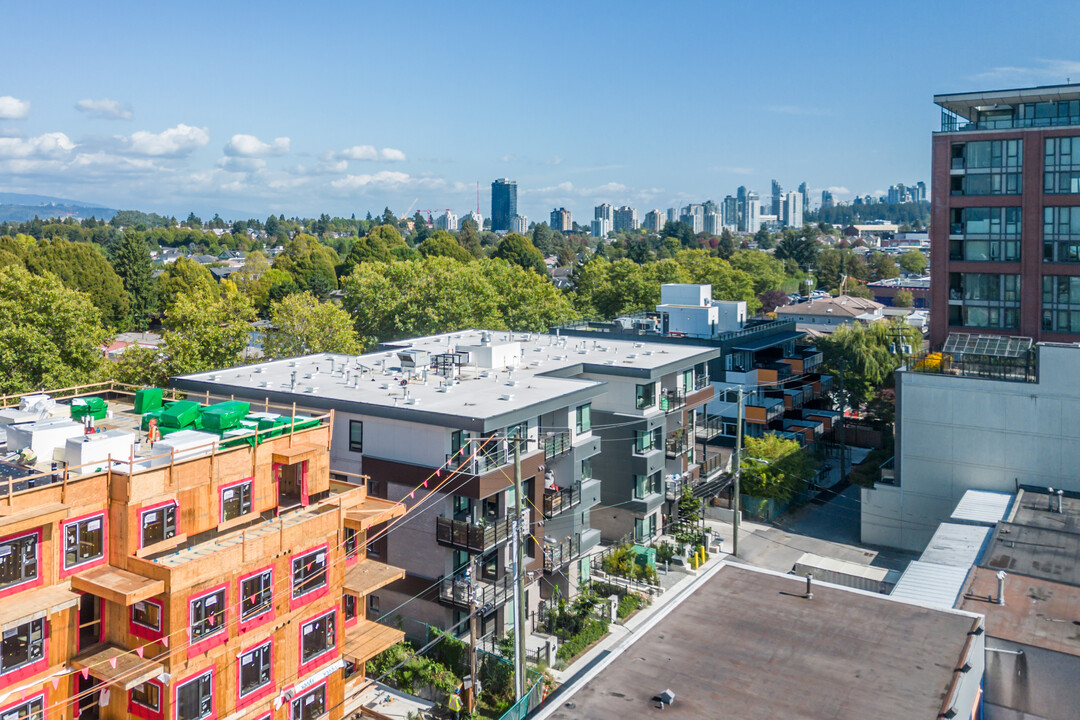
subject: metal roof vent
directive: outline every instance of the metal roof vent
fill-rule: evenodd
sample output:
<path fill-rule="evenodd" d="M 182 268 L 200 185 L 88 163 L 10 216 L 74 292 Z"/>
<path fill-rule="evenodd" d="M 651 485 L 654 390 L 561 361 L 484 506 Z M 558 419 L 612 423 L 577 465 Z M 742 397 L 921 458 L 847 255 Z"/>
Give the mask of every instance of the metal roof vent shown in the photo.
<path fill-rule="evenodd" d="M 318 391 L 318 387 L 313 385 L 306 387 L 304 391 L 304 392 L 308 394 L 316 394 Z"/>
<path fill-rule="evenodd" d="M 659 702 L 659 707 L 662 711 L 667 706 L 672 705 L 676 696 L 673 691 L 669 689 L 666 689 L 657 695 L 656 698 Z"/>
<path fill-rule="evenodd" d="M 270 381 L 261 381 L 260 386 L 264 388 L 268 388 L 272 386 Z"/>
<path fill-rule="evenodd" d="M 515 398 L 513 394 L 504 394 L 500 396 L 500 400 L 507 401 L 511 401 Z"/>

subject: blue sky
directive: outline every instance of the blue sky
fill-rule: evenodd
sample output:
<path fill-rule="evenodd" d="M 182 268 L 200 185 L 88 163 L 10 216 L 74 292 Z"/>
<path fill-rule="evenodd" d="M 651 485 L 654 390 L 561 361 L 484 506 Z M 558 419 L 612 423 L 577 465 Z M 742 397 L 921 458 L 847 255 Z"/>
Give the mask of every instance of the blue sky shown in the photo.
<path fill-rule="evenodd" d="M 490 214 L 490 180 L 503 176 L 518 180 L 520 211 L 538 221 L 559 205 L 586 221 L 599 201 L 635 205 L 640 212 L 731 195 L 740 184 L 767 195 L 773 176 L 790 190 L 805 180 L 813 190 L 833 187 L 841 198 L 884 190 L 895 182 L 929 181 L 930 135 L 940 121 L 933 94 L 1080 81 L 1080 2 L 700 2 L 218 2 L 4 3 L 0 8 L 5 45 L 0 61 L 0 191 L 37 193 L 174 214 L 342 214 L 419 209 L 451 208 L 460 215 L 475 207 L 478 180 L 482 213 Z"/>

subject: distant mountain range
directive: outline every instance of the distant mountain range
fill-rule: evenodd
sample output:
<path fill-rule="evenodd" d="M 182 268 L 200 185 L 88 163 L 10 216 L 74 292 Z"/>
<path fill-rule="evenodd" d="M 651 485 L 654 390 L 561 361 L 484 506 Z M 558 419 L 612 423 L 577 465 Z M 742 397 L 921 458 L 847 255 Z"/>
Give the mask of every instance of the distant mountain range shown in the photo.
<path fill-rule="evenodd" d="M 83 219 L 93 216 L 99 219 L 110 220 L 118 211 L 114 209 L 97 206 L 80 201 L 39 195 L 0 192 L 0 221 L 23 222 L 31 220 L 36 216 L 42 219 L 72 217 Z"/>

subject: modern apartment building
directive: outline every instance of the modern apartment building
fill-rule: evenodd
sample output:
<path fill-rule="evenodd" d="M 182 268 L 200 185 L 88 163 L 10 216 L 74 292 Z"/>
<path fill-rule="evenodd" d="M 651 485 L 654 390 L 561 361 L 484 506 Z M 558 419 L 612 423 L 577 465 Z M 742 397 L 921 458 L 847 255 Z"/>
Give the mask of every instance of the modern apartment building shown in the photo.
<path fill-rule="evenodd" d="M 809 186 L 805 181 L 799 185 L 798 189 L 802 202 L 802 210 L 804 215 L 807 215 L 810 211 Z"/>
<path fill-rule="evenodd" d="M 655 209 L 646 213 L 644 220 L 644 228 L 650 231 L 657 233 L 661 232 L 666 221 L 666 216 L 660 211 Z"/>
<path fill-rule="evenodd" d="M 721 206 L 723 227 L 733 231 L 738 230 L 739 216 L 739 207 L 737 198 L 729 195 L 725 197 Z"/>
<path fill-rule="evenodd" d="M 623 231 L 634 231 L 638 229 L 640 225 L 636 208 L 628 206 L 622 206 L 614 210 L 614 214 L 613 227 L 616 232 Z"/>
<path fill-rule="evenodd" d="M 940 95 L 934 100 L 942 109 L 942 130 L 933 136 L 931 248 L 932 291 L 930 341 L 938 347 L 952 331 L 1024 336 L 1042 340 L 1073 342 L 1080 339 L 1080 208 L 1080 159 L 1073 161 L 1073 143 L 1080 143 L 1080 84 Z"/>
<path fill-rule="evenodd" d="M 458 231 L 458 216 L 448 210 L 442 215 L 438 216 L 435 220 L 435 225 L 437 229 L 452 231 Z"/>
<path fill-rule="evenodd" d="M 802 228 L 803 224 L 803 196 L 799 193 L 793 192 L 783 195 L 781 209 L 782 212 L 781 221 L 784 226 L 795 228 Z"/>
<path fill-rule="evenodd" d="M 591 224 L 591 236 L 597 238 L 606 238 L 613 228 L 611 221 L 605 218 L 595 218 Z"/>
<path fill-rule="evenodd" d="M 517 182 L 504 178 L 495 180 L 491 187 L 491 228 L 492 232 L 510 231 L 513 217 L 518 214 L 517 203 Z"/>
<path fill-rule="evenodd" d="M 365 661 L 402 639 L 402 632 L 370 620 L 368 594 L 404 572 L 367 558 L 367 540 L 374 527 L 404 513 L 404 506 L 368 497 L 363 478 L 330 479 L 331 415 L 298 415 L 260 402 L 258 419 L 267 423 L 233 431 L 178 430 L 154 444 L 140 441 L 143 418 L 132 410 L 132 393 L 108 383 L 75 396 L 63 391 L 31 411 L 1 408 L 9 452 L 38 451 L 41 462 L 5 463 L 0 515 L 0 594 L 4 595 L 0 657 L 0 716 L 7 718 L 145 718 L 149 720 L 204 720 L 211 718 L 305 720 L 342 717 L 365 682 Z M 68 419 L 73 407 L 102 401 L 97 433 L 85 434 L 84 424 Z M 209 425 L 214 411 L 186 401 L 175 409 Z"/>
<path fill-rule="evenodd" d="M 553 209 L 550 215 L 550 225 L 552 229 L 564 233 L 572 231 L 573 227 L 572 218 L 572 213 L 564 208 Z"/>
<path fill-rule="evenodd" d="M 776 179 L 771 180 L 770 214 L 778 217 L 782 217 L 782 206 L 785 194 L 782 185 Z"/>
<path fill-rule="evenodd" d="M 602 203 L 594 208 L 594 219 L 599 220 L 605 220 L 609 223 L 614 223 L 614 207 L 609 203 Z"/>
<path fill-rule="evenodd" d="M 478 231 L 483 231 L 483 216 L 479 212 L 471 211 L 465 215 L 462 221 L 471 221 L 476 227 Z"/>
<path fill-rule="evenodd" d="M 698 233 L 703 232 L 704 224 L 704 205 L 694 203 L 686 206 L 681 210 L 679 220 L 689 226 L 694 233 Z"/>
<path fill-rule="evenodd" d="M 525 235 L 528 231 L 529 224 L 527 216 L 516 214 L 511 219 L 511 231 L 518 234 Z"/>

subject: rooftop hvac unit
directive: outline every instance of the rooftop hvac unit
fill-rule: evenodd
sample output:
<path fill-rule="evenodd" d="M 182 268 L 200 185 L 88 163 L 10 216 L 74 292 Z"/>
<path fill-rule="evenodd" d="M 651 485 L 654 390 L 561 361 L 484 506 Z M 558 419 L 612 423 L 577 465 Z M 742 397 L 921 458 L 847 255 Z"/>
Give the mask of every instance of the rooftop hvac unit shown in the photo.
<path fill-rule="evenodd" d="M 410 349 L 398 352 L 397 356 L 403 369 L 412 369 L 430 366 L 430 355 L 429 351 L 417 349 Z"/>

